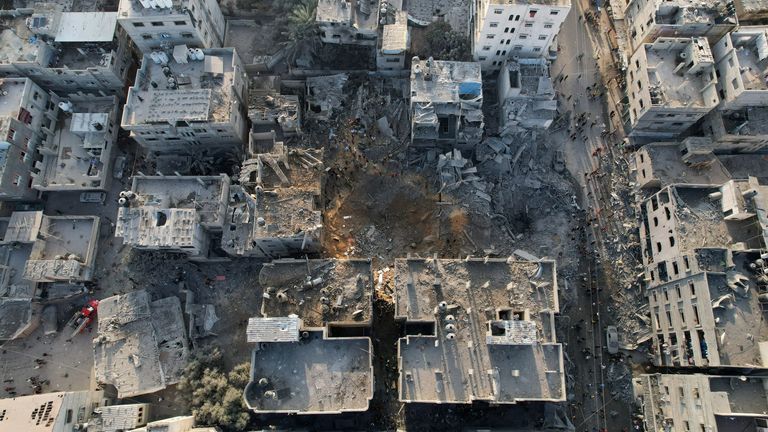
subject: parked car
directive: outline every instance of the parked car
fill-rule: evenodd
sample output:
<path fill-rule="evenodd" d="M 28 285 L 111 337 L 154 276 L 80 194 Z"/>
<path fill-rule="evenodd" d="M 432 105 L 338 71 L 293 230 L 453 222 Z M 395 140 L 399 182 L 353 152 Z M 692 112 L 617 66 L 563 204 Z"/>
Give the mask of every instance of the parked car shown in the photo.
<path fill-rule="evenodd" d="M 618 353 L 619 349 L 618 331 L 616 326 L 606 326 L 606 337 L 607 349 L 610 354 L 614 354 Z"/>
<path fill-rule="evenodd" d="M 106 196 L 106 192 L 82 192 L 80 195 L 80 203 L 104 203 Z"/>

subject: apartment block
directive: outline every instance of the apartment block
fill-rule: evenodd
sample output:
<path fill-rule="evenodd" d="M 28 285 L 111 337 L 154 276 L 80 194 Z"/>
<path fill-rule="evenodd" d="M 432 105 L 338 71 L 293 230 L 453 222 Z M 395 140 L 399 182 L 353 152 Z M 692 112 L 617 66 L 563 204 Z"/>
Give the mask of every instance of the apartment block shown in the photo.
<path fill-rule="evenodd" d="M 667 138 L 675 137 L 690 127 L 719 104 L 719 99 L 716 87 L 717 80 L 713 57 L 706 38 L 659 38 L 654 43 L 641 45 L 632 57 L 626 75 L 629 104 L 630 123 L 632 128 L 631 136 L 638 137 Z"/>
<path fill-rule="evenodd" d="M 35 160 L 35 153 L 42 142 L 53 139 L 57 107 L 50 104 L 49 95 L 40 87 L 27 78 L 0 78 L 0 200 L 35 200 L 39 193 L 32 188 Z"/>
<path fill-rule="evenodd" d="M 399 400 L 408 403 L 469 403 L 484 401 L 494 404 L 511 404 L 532 401 L 565 401 L 566 395 L 563 346 L 556 341 L 555 316 L 559 311 L 556 267 L 553 261 L 520 261 L 498 258 L 436 259 L 408 258 L 395 260 L 395 319 L 403 321 L 406 336 L 398 340 Z"/>
<path fill-rule="evenodd" d="M 690 137 L 696 137 L 700 144 L 704 139 L 709 142 L 708 146 L 712 152 L 719 154 L 742 153 L 768 153 L 768 106 L 750 106 L 733 110 L 714 110 L 705 116 L 689 130 Z"/>
<path fill-rule="evenodd" d="M 369 46 L 375 46 L 378 35 L 379 4 L 366 0 L 318 0 L 316 15 L 316 22 L 319 26 L 321 42 L 336 44 L 349 44 Z"/>
<path fill-rule="evenodd" d="M 144 56 L 134 84 L 129 90 L 121 121 L 122 128 L 130 131 L 133 138 L 149 151 L 159 154 L 192 155 L 198 156 L 222 152 L 241 154 L 247 142 L 247 114 L 248 80 L 241 61 L 233 48 L 191 50 L 183 45 L 178 45 L 170 52 L 162 52 Z"/>
<path fill-rule="evenodd" d="M 721 101 L 721 109 L 736 110 L 748 107 L 763 107 L 768 105 L 768 27 L 742 27 L 737 31 L 727 34 L 711 47 L 716 64 L 718 79 L 717 87 Z"/>
<path fill-rule="evenodd" d="M 481 68 L 479 63 L 434 60 L 430 58 L 424 61 L 415 56 L 412 61 L 410 78 L 411 84 L 410 106 L 411 116 L 411 143 L 415 145 L 433 145 L 460 146 L 478 144 L 482 138 L 484 127 L 482 107 L 483 98 Z"/>
<path fill-rule="evenodd" d="M 115 237 L 122 237 L 124 243 L 139 249 L 152 250 L 167 250 L 189 254 L 189 260 L 204 261 L 211 259 L 210 252 L 221 233 L 226 217 L 230 194 L 230 179 L 225 175 L 215 176 L 134 176 L 131 191 L 122 191 L 115 229 Z"/>
<path fill-rule="evenodd" d="M 120 0 L 118 10 L 117 21 L 139 52 L 147 54 L 154 50 L 168 50 L 177 45 L 186 45 L 193 48 L 222 48 L 225 35 L 225 21 L 218 3 L 214 0 Z"/>
<path fill-rule="evenodd" d="M 122 98 L 133 62 L 127 38 L 117 30 L 117 12 L 65 11 L 62 5 L 51 3 L 36 3 L 34 8 L 15 9 L 6 23 L 9 27 L 0 34 L 0 76 L 29 78 L 46 90 L 57 92 L 60 96 L 91 95 L 115 95 Z"/>
<path fill-rule="evenodd" d="M 9 431 L 48 432 L 69 432 L 86 427 L 91 411 L 102 403 L 103 391 L 84 391 L 57 392 L 0 399 L 0 413 L 7 413 L 0 417 L 0 430 Z"/>
<path fill-rule="evenodd" d="M 119 130 L 119 104 L 116 96 L 93 97 L 78 99 L 63 99 L 51 94 L 51 103 L 58 107 L 52 138 L 44 140 L 38 147 L 39 158 L 34 165 L 32 188 L 43 192 L 62 191 L 106 190 L 110 183 L 114 149 L 117 144 L 117 137 Z"/>
<path fill-rule="evenodd" d="M 768 380 L 764 377 L 752 377 L 733 375 L 703 375 L 643 374 L 633 380 L 633 391 L 636 402 L 640 409 L 645 430 L 661 431 L 680 430 L 721 432 L 738 431 L 761 431 L 768 427 L 768 417 L 765 413 L 768 407 L 768 398 L 767 394 Z"/>
<path fill-rule="evenodd" d="M 731 179 L 730 173 L 713 153 L 709 145 L 712 141 L 701 138 L 689 137 L 681 143 L 673 142 L 661 142 L 644 145 L 633 154 L 637 186 L 642 189 L 658 189 L 680 183 L 705 185 L 716 184 L 723 184 Z M 699 144 L 691 141 L 703 141 L 704 145 Z"/>
<path fill-rule="evenodd" d="M 259 283 L 266 287 L 259 316 L 250 318 L 246 329 L 247 341 L 254 344 L 251 362 L 251 379 L 244 391 L 244 398 L 248 408 L 259 414 L 331 414 L 366 411 L 373 396 L 373 352 L 369 333 L 372 320 L 373 277 L 370 260 L 302 259 L 298 260 L 277 260 L 264 265 L 258 276 Z"/>
<path fill-rule="evenodd" d="M 659 38 L 673 37 L 677 38 L 704 37 L 712 44 L 737 27 L 737 20 L 735 10 L 727 1 L 714 1 L 704 2 L 692 0 L 633 0 L 628 3 L 624 13 L 631 53 L 636 52 L 643 44 L 652 43 Z"/>
<path fill-rule="evenodd" d="M 473 59 L 481 64 L 483 71 L 498 70 L 506 59 L 516 57 L 536 57 L 547 55 L 571 7 L 571 0 L 478 0 L 472 33 L 472 49 Z"/>

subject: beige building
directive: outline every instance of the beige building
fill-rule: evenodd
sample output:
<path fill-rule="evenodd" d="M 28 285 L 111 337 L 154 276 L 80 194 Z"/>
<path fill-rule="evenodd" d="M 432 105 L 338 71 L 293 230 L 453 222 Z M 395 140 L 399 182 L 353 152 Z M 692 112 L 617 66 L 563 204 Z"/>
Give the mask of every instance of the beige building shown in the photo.
<path fill-rule="evenodd" d="M 319 26 L 320 38 L 324 43 L 375 46 L 378 34 L 379 4 L 365 0 L 318 0 L 316 15 L 316 22 Z"/>
<path fill-rule="evenodd" d="M 408 25 L 408 16 L 406 12 L 398 10 L 394 14 L 394 19 L 392 23 L 384 24 L 382 28 L 382 35 L 379 41 L 376 60 L 378 70 L 401 70 L 405 69 L 407 52 L 410 47 L 410 31 Z"/>
<path fill-rule="evenodd" d="M 626 75 L 630 119 L 632 130 L 631 135 L 637 137 L 675 137 L 690 127 L 719 104 L 719 99 L 716 87 L 717 79 L 713 57 L 706 39 L 702 38 L 660 38 L 651 44 L 642 44 L 632 57 Z"/>
<path fill-rule="evenodd" d="M 630 45 L 631 54 L 637 51 L 643 44 L 652 43 L 659 38 L 673 37 L 677 38 L 706 37 L 712 45 L 727 33 L 737 27 L 737 19 L 734 9 L 724 1 L 714 1 L 704 2 L 693 0 L 631 0 L 624 11 L 624 19 L 627 24 L 627 39 Z"/>
<path fill-rule="evenodd" d="M 412 61 L 410 77 L 411 87 L 410 101 L 411 123 L 411 144 L 427 146 L 443 145 L 451 147 L 472 146 L 480 142 L 484 129 L 482 106 L 483 101 L 481 68 L 479 63 L 467 62 L 443 61 L 430 59 L 424 60 L 414 57 Z"/>
<path fill-rule="evenodd" d="M 556 342 L 555 316 L 559 311 L 556 267 L 553 261 L 517 261 L 499 258 L 435 259 L 396 259 L 394 280 L 395 298 L 395 318 L 404 322 L 406 336 L 398 341 L 399 401 L 410 403 L 469 403 L 483 401 L 495 404 L 511 404 L 529 401 L 566 401 L 565 370 L 562 344 Z"/>
<path fill-rule="evenodd" d="M 32 200 L 37 198 L 38 194 L 32 187 L 34 172 L 35 154 L 42 141 L 53 140 L 57 106 L 49 106 L 49 96 L 43 89 L 26 78 L 0 78 L 0 200 Z"/>
<path fill-rule="evenodd" d="M 647 431 L 702 431 L 721 432 L 744 431 L 762 431 L 768 428 L 768 398 L 766 394 L 768 379 L 761 377 L 701 375 L 645 374 L 633 380 L 634 395 L 643 415 L 642 420 Z"/>
<path fill-rule="evenodd" d="M 124 96 L 124 90 L 133 61 L 126 36 L 117 32 L 117 13 L 87 11 L 75 12 L 65 11 L 63 6 L 53 3 L 36 3 L 33 9 L 24 8 L 13 11 L 4 29 L 0 34 L 0 76 L 28 77 L 47 90 L 54 91 L 61 96 L 71 96 L 87 94 Z"/>
<path fill-rule="evenodd" d="M 218 3 L 214 0 L 120 0 L 117 15 L 117 21 L 139 52 L 147 54 L 154 50 L 167 50 L 183 44 L 193 48 L 219 48 L 223 45 L 226 24 Z"/>
<path fill-rule="evenodd" d="M 251 379 L 244 392 L 245 403 L 255 413 L 314 414 L 332 414 L 367 411 L 373 395 L 373 351 L 369 334 L 372 317 L 373 278 L 370 260 L 302 259 L 298 260 L 277 260 L 263 266 L 259 274 L 259 283 L 266 287 L 259 316 L 248 319 L 247 342 L 255 344 L 251 364 Z"/>
<path fill-rule="evenodd" d="M 557 113 L 557 104 L 554 87 L 550 74 L 550 64 L 548 60 L 541 58 L 522 58 L 515 60 L 506 60 L 499 72 L 497 80 L 498 92 L 498 99 L 500 103 L 499 116 L 501 136 L 522 128 L 530 129 L 535 128 L 547 129 L 552 123 Z"/>
<path fill-rule="evenodd" d="M 768 153 L 768 106 L 751 106 L 733 110 L 714 110 L 702 118 L 689 132 L 693 136 L 699 139 L 704 139 L 709 141 L 708 145 L 712 151 L 719 154 L 736 153 Z"/>
<path fill-rule="evenodd" d="M 473 59 L 481 64 L 483 71 L 498 70 L 507 59 L 518 57 L 539 57 L 547 54 L 553 45 L 562 24 L 566 18 L 571 7 L 571 0 L 478 0 L 475 5 L 472 35 L 472 47 Z"/>
<path fill-rule="evenodd" d="M 164 250 L 187 253 L 192 260 L 204 261 L 212 258 L 210 255 L 215 237 L 220 236 L 227 216 L 227 210 L 230 197 L 230 179 L 224 174 L 217 176 L 134 176 L 131 191 L 122 191 L 115 229 L 115 237 L 122 237 L 124 243 L 139 249 L 152 250 Z"/>
<path fill-rule="evenodd" d="M 11 432 L 71 432 L 82 426 L 87 422 L 92 410 L 105 403 L 102 392 L 80 391 L 72 392 L 59 392 L 0 399 L 0 430 Z"/>
<path fill-rule="evenodd" d="M 183 45 L 178 45 L 171 51 L 145 55 L 133 86 L 129 89 L 121 124 L 141 146 L 152 152 L 163 154 L 201 155 L 224 151 L 241 154 L 247 142 L 247 114 L 248 80 L 241 61 L 233 48 L 205 49 L 200 51 L 200 56 Z"/>
<path fill-rule="evenodd" d="M 62 99 L 51 94 L 51 102 L 59 107 L 53 128 L 54 135 L 40 144 L 37 149 L 39 157 L 34 166 L 32 185 L 34 189 L 45 192 L 60 191 L 105 190 L 109 187 L 112 176 L 113 151 L 117 144 L 117 137 L 119 130 L 119 104 L 116 96 L 95 97 L 75 99 Z"/>
<path fill-rule="evenodd" d="M 712 46 L 718 77 L 717 87 L 721 101 L 721 109 L 736 110 L 748 107 L 764 107 L 768 102 L 768 27 L 742 27 L 737 31 L 727 34 Z"/>

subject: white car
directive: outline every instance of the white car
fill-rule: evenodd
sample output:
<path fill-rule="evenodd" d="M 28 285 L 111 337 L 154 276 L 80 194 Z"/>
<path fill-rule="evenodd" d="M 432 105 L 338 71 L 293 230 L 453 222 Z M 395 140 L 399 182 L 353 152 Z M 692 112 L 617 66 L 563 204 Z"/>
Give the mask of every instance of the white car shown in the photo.
<path fill-rule="evenodd" d="M 606 337 L 607 349 L 610 354 L 614 354 L 618 353 L 619 349 L 618 331 L 616 326 L 606 326 Z"/>

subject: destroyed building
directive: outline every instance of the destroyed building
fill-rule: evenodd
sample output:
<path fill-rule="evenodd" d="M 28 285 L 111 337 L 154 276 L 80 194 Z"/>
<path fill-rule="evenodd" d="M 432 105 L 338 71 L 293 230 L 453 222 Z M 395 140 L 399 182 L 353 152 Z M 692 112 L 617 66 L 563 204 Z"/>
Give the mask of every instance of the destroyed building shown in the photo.
<path fill-rule="evenodd" d="M 328 121 L 335 112 L 340 109 L 345 96 L 343 91 L 348 78 L 348 74 L 337 74 L 326 76 L 308 77 L 306 80 L 306 86 L 305 97 L 307 106 L 306 113 L 308 117 L 321 121 Z"/>
<path fill-rule="evenodd" d="M 226 23 L 218 3 L 214 0 L 119 0 L 117 22 L 128 36 L 138 51 L 147 54 L 154 50 L 167 50 L 182 44 L 192 48 L 220 48 L 223 44 Z"/>
<path fill-rule="evenodd" d="M 115 386 L 120 399 L 159 391 L 179 381 L 188 356 L 188 346 L 180 300 L 174 296 L 152 301 L 147 290 L 138 290 L 126 294 L 109 297 L 99 302 L 98 336 L 93 340 L 94 364 L 94 372 L 98 383 Z"/>
<path fill-rule="evenodd" d="M 679 430 L 723 432 L 738 431 L 760 431 L 768 427 L 768 398 L 766 394 L 768 379 L 760 377 L 703 375 L 643 374 L 633 380 L 634 395 L 642 413 L 642 420 L 647 431 L 675 431 Z"/>
<path fill-rule="evenodd" d="M 382 30 L 382 35 L 379 41 L 379 47 L 376 60 L 378 70 L 401 70 L 405 69 L 406 54 L 410 47 L 410 31 L 408 25 L 408 13 L 399 10 L 394 13 L 394 19 L 392 23 L 383 24 Z"/>
<path fill-rule="evenodd" d="M 718 78 L 717 87 L 721 101 L 721 109 L 735 110 L 747 107 L 758 107 L 768 105 L 768 27 L 742 27 L 737 31 L 727 34 L 716 43 L 712 47 Z"/>
<path fill-rule="evenodd" d="M 497 79 L 498 93 L 498 99 L 501 105 L 499 110 L 501 135 L 517 130 L 537 128 L 546 129 L 551 125 L 557 113 L 557 102 L 555 98 L 555 92 L 550 74 L 550 64 L 546 59 L 542 58 L 529 59 L 525 57 L 513 60 L 506 60 L 501 68 Z"/>
<path fill-rule="evenodd" d="M 325 43 L 340 44 L 350 44 L 375 46 L 378 34 L 379 2 L 374 0 L 318 0 L 315 20 L 319 28 L 321 41 Z"/>
<path fill-rule="evenodd" d="M 759 106 L 757 107 L 746 107 L 734 110 L 713 110 L 692 127 L 688 134 L 701 139 L 697 141 L 701 147 L 702 139 L 708 141 L 707 147 L 713 152 L 718 154 L 737 153 L 768 153 L 768 107 Z"/>
<path fill-rule="evenodd" d="M 129 89 L 121 124 L 122 128 L 131 132 L 132 138 L 147 150 L 161 154 L 197 155 L 224 152 L 241 153 L 247 141 L 247 108 L 248 80 L 241 61 L 233 48 L 211 49 L 192 49 L 184 45 L 175 45 L 172 50 L 156 51 L 151 55 L 145 55 L 133 86 Z"/>
<path fill-rule="evenodd" d="M 298 95 L 291 95 L 281 94 L 280 76 L 258 76 L 252 78 L 249 87 L 248 116 L 254 128 L 270 128 L 276 126 L 284 137 L 296 135 L 301 132 L 301 121 L 302 117 L 300 101 Z"/>
<path fill-rule="evenodd" d="M 129 72 L 134 64 L 126 36 L 116 32 L 117 13 L 89 11 L 74 12 L 66 11 L 62 5 L 54 3 L 35 3 L 33 8 L 16 9 L 10 15 L 6 15 L 4 29 L 0 34 L 0 76 L 20 76 L 32 79 L 37 84 L 62 96 L 87 94 L 123 96 Z"/>
<path fill-rule="evenodd" d="M 743 23 L 750 22 L 758 22 L 768 18 L 768 5 L 762 0 L 732 0 L 739 20 Z"/>
<path fill-rule="evenodd" d="M 630 124 L 632 129 L 631 136 L 670 138 L 675 137 L 687 129 L 718 105 L 719 101 L 715 84 L 717 80 L 713 57 L 706 39 L 702 38 L 660 38 L 651 44 L 642 44 L 632 57 L 626 75 L 629 104 Z"/>
<path fill-rule="evenodd" d="M 187 254 L 190 260 L 203 261 L 210 259 L 210 250 L 215 247 L 216 239 L 220 235 L 225 222 L 230 195 L 230 178 L 223 174 L 218 176 L 133 176 L 131 191 L 122 191 L 115 229 L 115 237 L 122 237 L 124 243 L 136 248 L 150 250 L 165 250 Z"/>
<path fill-rule="evenodd" d="M 645 271 L 645 280 L 650 288 L 694 273 L 706 270 L 711 253 L 722 254 L 716 251 L 750 251 L 765 248 L 764 209 L 766 196 L 765 187 L 755 177 L 745 180 L 731 180 L 721 185 L 672 185 L 664 188 L 644 201 L 641 206 L 640 243 Z"/>
<path fill-rule="evenodd" d="M 373 396 L 373 353 L 369 334 L 372 317 L 373 278 L 370 260 L 349 260 L 323 259 L 319 260 L 277 260 L 264 265 L 259 275 L 259 284 L 265 288 L 259 317 L 249 318 L 247 330 L 247 341 L 254 344 L 251 367 L 251 380 L 244 391 L 245 401 L 249 408 L 258 413 L 329 414 L 345 412 L 366 411 Z"/>
<path fill-rule="evenodd" d="M 404 321 L 406 336 L 398 342 L 399 399 L 404 402 L 437 403 L 470 403 L 477 401 L 504 404 L 532 401 L 564 401 L 566 397 L 563 348 L 556 340 L 554 319 L 559 310 L 556 268 L 553 261 L 517 261 L 497 258 L 437 259 L 408 258 L 395 260 L 395 318 Z"/>
<path fill-rule="evenodd" d="M 479 143 L 482 138 L 484 127 L 482 107 L 483 98 L 481 69 L 479 63 L 434 60 L 430 58 L 424 61 L 415 56 L 412 61 L 410 78 L 411 86 L 410 102 L 411 122 L 411 143 L 420 146 L 431 146 L 440 145 L 450 147 L 471 147 Z"/>
<path fill-rule="evenodd" d="M 42 141 L 54 139 L 52 127 L 56 117 L 55 113 L 56 107 L 50 107 L 48 94 L 40 87 L 27 78 L 5 78 L 0 80 L 0 200 L 31 200 L 37 198 L 38 192 L 32 189 L 34 160 L 35 152 Z"/>
<path fill-rule="evenodd" d="M 221 242 L 221 248 L 232 257 L 274 258 L 315 253 L 319 251 L 322 229 L 321 196 L 322 150 L 289 149 L 281 143 L 277 143 L 273 152 L 265 154 L 256 154 L 241 165 L 239 184 L 230 189 L 231 198 Z"/>
<path fill-rule="evenodd" d="M 0 430 L 4 431 L 45 432 L 69 432 L 77 430 L 85 425 L 92 410 L 102 404 L 103 392 L 81 391 L 57 392 L 0 399 Z"/>
<path fill-rule="evenodd" d="M 712 45 L 727 33 L 735 29 L 738 23 L 735 11 L 730 1 L 724 0 L 715 0 L 704 2 L 693 0 L 631 0 L 624 11 L 628 40 L 630 47 L 630 55 L 647 43 L 652 43 L 659 38 L 673 37 L 677 38 L 706 37 Z"/>
<path fill-rule="evenodd" d="M 115 96 L 62 100 L 52 94 L 51 103 L 59 107 L 55 112 L 56 118 L 52 120 L 50 128 L 54 133 L 52 137 L 41 142 L 37 149 L 41 159 L 35 161 L 32 184 L 33 188 L 43 192 L 62 191 L 106 190 L 112 177 L 113 150 L 117 145 L 117 137 L 119 130 L 119 107 L 118 100 Z"/>
<path fill-rule="evenodd" d="M 480 62 L 484 71 L 495 70 L 502 66 L 507 59 L 517 57 L 538 57 L 547 54 L 569 12 L 571 5 L 571 0 L 479 0 L 472 33 L 472 51 L 474 60 Z"/>

